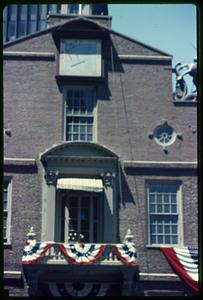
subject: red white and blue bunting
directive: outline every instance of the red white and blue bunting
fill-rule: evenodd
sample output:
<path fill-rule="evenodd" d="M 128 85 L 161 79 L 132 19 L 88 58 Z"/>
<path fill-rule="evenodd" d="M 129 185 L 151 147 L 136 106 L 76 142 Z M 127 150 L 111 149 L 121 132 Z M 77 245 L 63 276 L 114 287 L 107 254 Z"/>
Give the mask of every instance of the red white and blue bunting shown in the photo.
<path fill-rule="evenodd" d="M 198 248 L 196 247 L 181 247 L 179 248 L 161 248 L 162 251 L 173 268 L 176 273 L 191 287 L 194 292 L 199 292 L 198 280 L 199 276 L 198 267 Z"/>
<path fill-rule="evenodd" d="M 131 265 L 138 265 L 137 261 L 136 260 L 136 251 L 135 247 L 133 243 L 126 243 L 124 244 L 117 244 L 112 246 L 114 252 L 117 256 L 124 264 Z"/>
<path fill-rule="evenodd" d="M 70 263 L 75 264 L 86 265 L 94 263 L 94 262 L 100 258 L 103 252 L 105 247 L 104 245 L 96 244 L 95 244 L 94 244 L 74 243 L 76 244 L 58 244 L 58 246 L 65 257 Z"/>
<path fill-rule="evenodd" d="M 28 240 L 24 248 L 22 260 L 22 264 L 32 264 L 44 258 L 48 250 L 53 246 L 58 247 L 59 251 L 63 254 L 69 264 L 83 265 L 87 265 L 92 264 L 101 258 L 106 246 L 105 244 L 93 244 L 75 243 L 69 244 L 53 243 L 43 242 L 45 243 L 40 243 L 35 240 Z M 121 244 L 111 245 L 112 249 L 118 258 L 123 264 L 132 265 L 137 265 L 136 256 L 136 249 L 132 243 L 127 243 L 125 244 Z"/>
<path fill-rule="evenodd" d="M 104 284 L 88 283 L 82 283 L 78 282 L 72 283 L 57 283 L 49 282 L 48 285 L 49 292 L 52 296 L 57 297 L 81 297 L 102 296 L 106 296 L 109 286 L 108 284 L 102 283 Z"/>
<path fill-rule="evenodd" d="M 40 243 L 35 240 L 28 240 L 27 242 L 26 240 L 26 245 L 25 245 L 23 253 L 22 262 L 24 264 L 30 264 L 35 263 L 44 257 L 46 253 L 48 250 L 52 245 L 51 243 Z"/>

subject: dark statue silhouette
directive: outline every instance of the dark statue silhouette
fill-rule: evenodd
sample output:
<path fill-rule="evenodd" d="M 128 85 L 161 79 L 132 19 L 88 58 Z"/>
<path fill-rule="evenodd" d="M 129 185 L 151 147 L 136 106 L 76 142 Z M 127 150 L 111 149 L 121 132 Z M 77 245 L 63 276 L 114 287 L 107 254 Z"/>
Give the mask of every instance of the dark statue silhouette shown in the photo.
<path fill-rule="evenodd" d="M 174 72 L 176 76 L 176 82 L 175 91 L 173 94 L 173 96 L 174 100 L 179 101 L 196 101 L 197 99 L 197 60 L 195 57 L 194 62 L 195 63 L 190 64 L 186 64 L 182 65 L 179 61 L 172 70 L 173 74 Z M 188 74 L 193 78 L 193 85 L 194 83 L 196 89 L 194 91 L 188 92 L 188 88 L 185 80 L 184 77 L 187 73 Z M 187 69 L 182 73 L 180 72 L 184 69 Z"/>

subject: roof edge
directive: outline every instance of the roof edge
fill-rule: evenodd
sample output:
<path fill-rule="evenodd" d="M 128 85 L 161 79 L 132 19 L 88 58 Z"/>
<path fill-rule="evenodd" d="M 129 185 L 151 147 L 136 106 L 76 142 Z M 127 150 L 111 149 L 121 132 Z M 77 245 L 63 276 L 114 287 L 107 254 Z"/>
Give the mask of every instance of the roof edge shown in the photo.
<path fill-rule="evenodd" d="M 66 22 L 55 25 L 45 29 L 45 30 L 40 31 L 21 37 L 13 41 L 10 41 L 4 44 L 3 48 L 5 48 L 13 45 L 18 43 L 47 33 L 58 28 L 60 28 L 68 23 L 69 23 L 81 20 L 86 21 L 98 26 L 98 28 L 100 28 L 109 32 L 115 34 L 135 43 L 139 44 L 152 50 L 157 52 L 162 55 L 167 56 L 173 57 L 174 56 L 150 45 L 144 43 L 128 36 L 122 33 L 116 31 L 103 25 L 99 24 L 96 22 L 84 16 L 78 16 L 80 17 L 75 17 L 66 21 Z"/>
<path fill-rule="evenodd" d="M 163 55 L 172 57 L 174 56 L 166 52 L 152 46 L 137 40 L 126 35 L 122 33 L 116 31 L 112 29 L 110 29 L 108 30 L 115 34 L 125 38 L 131 41 L 141 45 L 150 49 L 154 51 L 158 52 Z"/>

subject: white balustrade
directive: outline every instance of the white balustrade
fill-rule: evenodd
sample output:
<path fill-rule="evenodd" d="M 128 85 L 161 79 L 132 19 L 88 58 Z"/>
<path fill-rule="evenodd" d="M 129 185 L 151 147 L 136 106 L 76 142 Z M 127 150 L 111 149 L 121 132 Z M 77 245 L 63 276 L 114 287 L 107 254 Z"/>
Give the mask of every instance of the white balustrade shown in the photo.
<path fill-rule="evenodd" d="M 67 263 L 67 261 L 64 256 L 59 247 L 58 248 L 58 243 L 53 243 L 52 245 L 47 251 L 44 258 L 41 262 L 42 263 L 46 262 L 45 261 L 49 264 L 53 264 L 58 263 L 62 264 L 63 263 Z M 120 260 L 118 258 L 114 252 L 111 244 L 101 244 L 105 246 L 104 252 L 103 252 L 101 256 L 94 264 L 121 264 Z"/>

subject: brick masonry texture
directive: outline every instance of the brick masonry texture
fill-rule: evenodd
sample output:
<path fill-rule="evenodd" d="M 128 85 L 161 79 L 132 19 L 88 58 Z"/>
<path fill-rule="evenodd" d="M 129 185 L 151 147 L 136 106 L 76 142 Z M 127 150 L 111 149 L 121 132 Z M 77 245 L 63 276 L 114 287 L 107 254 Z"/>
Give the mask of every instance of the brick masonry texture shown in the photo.
<path fill-rule="evenodd" d="M 192 130 L 197 129 L 196 116 L 196 108 L 189 106 L 175 106 L 172 102 L 172 85 L 171 62 L 120 61 L 117 54 L 152 55 L 164 55 L 160 52 L 112 33 L 106 41 L 105 54 L 106 79 L 103 83 L 97 83 L 97 142 L 108 147 L 120 156 L 122 166 L 124 160 L 163 161 L 195 161 L 197 157 L 197 133 Z M 38 240 L 40 238 L 42 195 L 42 168 L 39 162 L 39 155 L 54 144 L 62 142 L 63 122 L 63 97 L 55 78 L 57 70 L 57 60 L 28 59 L 24 60 L 12 58 L 4 61 L 4 127 L 11 130 L 11 137 L 5 136 L 4 157 L 23 158 L 35 158 L 37 162 L 36 170 L 27 173 L 14 166 L 5 168 L 5 174 L 13 176 L 11 247 L 5 250 L 5 270 L 21 270 L 21 260 L 24 242 L 30 226 L 34 226 Z M 118 238 L 122 241 L 129 227 L 132 231 L 137 249 L 141 272 L 160 273 L 174 273 L 159 249 L 147 248 L 147 211 L 145 189 L 145 181 L 151 179 L 177 179 L 182 181 L 182 196 L 184 245 L 197 245 L 197 215 L 198 211 L 197 200 L 197 178 L 195 173 L 182 173 L 175 169 L 173 175 L 163 174 L 151 175 L 123 169 L 123 190 L 122 201 L 119 205 Z M 57 50 L 50 32 L 11 45 L 5 48 L 5 51 L 54 52 L 57 59 Z M 182 133 L 182 139 L 178 139 L 169 147 L 166 155 L 161 146 L 148 136 L 163 119 L 167 120 L 169 124 L 178 132 Z M 113 56 L 109 55 L 111 46 L 113 47 Z"/>

